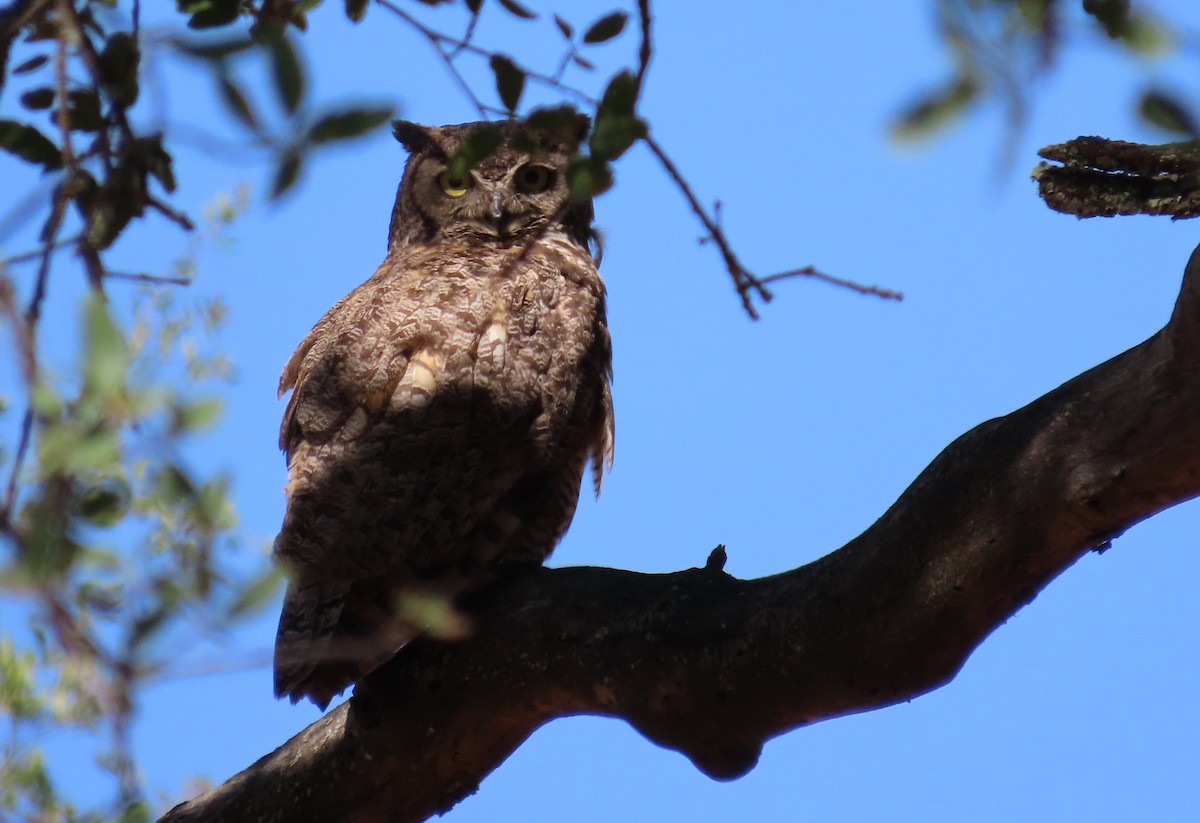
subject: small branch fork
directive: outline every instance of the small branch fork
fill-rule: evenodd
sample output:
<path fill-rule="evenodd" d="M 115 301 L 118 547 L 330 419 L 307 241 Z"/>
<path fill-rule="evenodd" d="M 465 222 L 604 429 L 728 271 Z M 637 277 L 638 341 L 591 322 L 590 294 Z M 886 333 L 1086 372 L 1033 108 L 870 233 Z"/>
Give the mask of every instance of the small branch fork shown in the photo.
<path fill-rule="evenodd" d="M 768 284 L 794 278 L 807 277 L 862 294 L 889 300 L 902 300 L 902 293 L 874 285 L 868 285 L 826 274 L 811 265 L 759 277 L 741 263 L 720 223 L 720 204 L 716 204 L 711 211 L 702 204 L 681 172 L 660 143 L 648 133 L 641 139 L 683 196 L 706 232 L 701 242 L 711 242 L 717 247 L 744 309 L 753 320 L 760 317 L 754 301 L 770 302 L 774 296 Z M 473 15 L 464 34 L 458 37 L 431 28 L 391 0 L 374 0 L 378 5 L 393 13 L 427 41 L 450 73 L 455 82 L 483 119 L 493 116 L 509 116 L 508 112 L 484 103 L 471 87 L 454 61 L 464 53 L 489 60 L 498 54 L 472 43 L 478 16 Z M 638 29 L 640 34 L 635 79 L 639 97 L 653 56 L 652 32 L 653 20 L 649 0 L 637 0 Z M 555 74 L 549 75 L 518 66 L 526 77 L 594 108 L 599 105 L 599 101 L 563 80 L 563 73 L 570 57 L 570 52 Z"/>

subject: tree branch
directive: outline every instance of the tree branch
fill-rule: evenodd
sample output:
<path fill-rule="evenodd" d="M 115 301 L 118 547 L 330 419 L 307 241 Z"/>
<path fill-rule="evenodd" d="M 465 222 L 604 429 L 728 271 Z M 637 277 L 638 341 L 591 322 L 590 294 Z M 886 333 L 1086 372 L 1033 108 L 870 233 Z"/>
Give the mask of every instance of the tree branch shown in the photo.
<path fill-rule="evenodd" d="M 229 781 L 170 812 L 163 821 L 420 820 L 454 805 L 545 721 L 583 712 L 625 719 L 655 743 L 678 750 L 714 779 L 733 779 L 753 769 L 765 740 L 813 722 L 908 700 L 950 681 L 976 646 L 1062 571 L 1133 524 L 1200 492 L 1200 249 L 1193 253 L 1176 308 L 1167 326 L 1148 340 L 1005 417 L 985 422 L 947 447 L 873 526 L 841 549 L 806 566 L 769 578 L 745 581 L 724 574 L 718 552 L 705 567 L 660 576 L 597 568 L 537 569 L 515 574 L 467 605 L 478 614 L 476 635 L 466 644 L 415 642 L 359 685 L 353 698 Z"/>
<path fill-rule="evenodd" d="M 1200 143 L 1193 141 L 1156 145 L 1139 144 L 1096 137 L 1079 137 L 1065 143 L 1044 147 L 1038 154 L 1052 163 L 1042 162 L 1032 171 L 1040 193 L 1048 206 L 1057 211 L 1083 217 L 1142 214 L 1171 216 L 1174 220 L 1200 216 Z"/>

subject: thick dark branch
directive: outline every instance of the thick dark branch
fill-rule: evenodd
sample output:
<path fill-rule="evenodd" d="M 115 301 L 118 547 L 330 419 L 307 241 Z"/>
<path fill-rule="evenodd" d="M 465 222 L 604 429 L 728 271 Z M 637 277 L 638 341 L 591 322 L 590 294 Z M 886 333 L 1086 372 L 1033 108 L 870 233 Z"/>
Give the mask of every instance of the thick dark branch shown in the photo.
<path fill-rule="evenodd" d="M 1039 151 L 1040 156 L 1059 165 L 1041 163 L 1033 172 L 1041 196 L 1053 210 L 1082 217 L 1129 215 L 1135 214 L 1166 215 L 1176 219 L 1200 216 L 1200 144 L 1189 142 L 1154 145 L 1139 144 L 1096 137 L 1080 137 L 1065 143 L 1049 146 Z"/>
<path fill-rule="evenodd" d="M 544 722 L 566 715 L 588 713 L 624 718 L 654 742 L 681 751 L 710 777 L 732 779 L 753 768 L 765 740 L 812 722 L 907 700 L 950 681 L 979 642 L 1078 558 L 1148 516 L 1200 493 L 1200 249 L 1193 255 L 1175 313 L 1161 333 L 1010 415 L 984 423 L 947 447 L 874 526 L 843 548 L 811 564 L 773 577 L 742 582 L 721 572 L 718 554 L 705 567 L 663 576 L 590 568 L 528 571 L 496 585 L 471 606 L 479 612 L 477 635 L 461 645 L 416 642 L 362 683 L 352 699 L 231 780 L 166 815 L 168 821 L 418 820 L 454 805 Z"/>

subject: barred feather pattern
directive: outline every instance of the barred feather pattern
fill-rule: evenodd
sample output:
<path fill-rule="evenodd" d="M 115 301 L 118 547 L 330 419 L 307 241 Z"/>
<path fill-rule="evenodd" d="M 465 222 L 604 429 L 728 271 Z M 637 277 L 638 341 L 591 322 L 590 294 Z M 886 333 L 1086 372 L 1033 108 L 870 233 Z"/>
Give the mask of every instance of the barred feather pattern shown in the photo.
<path fill-rule="evenodd" d="M 282 372 L 280 394 L 291 390 L 279 437 L 288 460 L 287 509 L 273 550 L 290 578 L 275 643 L 276 696 L 311 700 L 321 707 L 429 627 L 420 603 L 447 602 L 492 580 L 501 563 L 542 563 L 573 518 L 585 465 L 592 462 L 595 491 L 613 456 L 610 343 L 605 314 L 605 288 L 587 246 L 591 233 L 591 204 L 572 201 L 563 178 L 574 141 L 512 124 L 431 127 L 403 124 L 410 154 L 392 218 L 388 254 L 374 274 L 326 313 L 300 344 Z M 503 146 L 452 186 L 444 178 L 457 147 L 482 128 L 500 129 Z"/>

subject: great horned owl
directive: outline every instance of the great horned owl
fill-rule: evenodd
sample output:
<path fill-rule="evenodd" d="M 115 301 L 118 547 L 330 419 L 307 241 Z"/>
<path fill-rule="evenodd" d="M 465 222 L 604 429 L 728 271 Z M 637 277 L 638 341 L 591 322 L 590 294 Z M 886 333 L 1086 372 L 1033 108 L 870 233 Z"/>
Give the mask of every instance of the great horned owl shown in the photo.
<path fill-rule="evenodd" d="M 275 646 L 275 693 L 295 701 L 305 696 L 322 707 L 426 628 L 408 603 L 432 596 L 450 599 L 488 581 L 500 562 L 542 562 L 572 520 L 586 463 L 591 460 L 596 493 L 613 453 L 610 340 L 605 318 L 605 289 L 588 247 L 593 237 L 591 202 L 571 198 L 566 179 L 567 163 L 589 126 L 580 115 L 569 128 L 550 130 L 515 122 L 429 127 L 398 121 L 395 134 L 410 152 L 392 214 L 387 255 L 375 273 L 325 314 L 293 353 L 280 378 L 280 395 L 292 388 L 279 439 L 288 459 L 287 510 L 273 550 L 290 577 Z M 484 143 L 495 151 L 469 170 L 461 159 Z"/>

